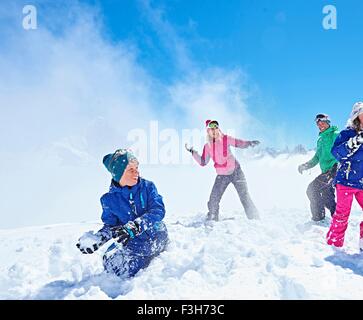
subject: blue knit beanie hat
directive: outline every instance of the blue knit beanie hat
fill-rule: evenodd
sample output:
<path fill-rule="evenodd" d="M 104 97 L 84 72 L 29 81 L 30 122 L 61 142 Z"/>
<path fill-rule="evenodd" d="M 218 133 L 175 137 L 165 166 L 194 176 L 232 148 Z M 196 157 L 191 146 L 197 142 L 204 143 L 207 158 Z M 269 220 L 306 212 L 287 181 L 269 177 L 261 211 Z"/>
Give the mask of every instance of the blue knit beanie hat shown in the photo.
<path fill-rule="evenodd" d="M 125 170 L 125 169 L 130 161 L 135 160 L 137 161 L 137 159 L 130 149 L 119 149 L 114 152 L 115 153 L 109 154 L 107 154 L 103 159 L 103 163 L 108 171 L 111 173 L 113 179 L 117 182 L 119 182 Z"/>

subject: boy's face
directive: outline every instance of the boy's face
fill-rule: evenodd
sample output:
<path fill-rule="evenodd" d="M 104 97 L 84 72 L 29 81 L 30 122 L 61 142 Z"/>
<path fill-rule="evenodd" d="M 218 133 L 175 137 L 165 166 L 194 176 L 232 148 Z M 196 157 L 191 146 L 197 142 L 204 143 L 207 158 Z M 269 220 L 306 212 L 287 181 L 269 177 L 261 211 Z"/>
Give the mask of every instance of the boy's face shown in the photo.
<path fill-rule="evenodd" d="M 130 161 L 125 170 L 119 182 L 120 185 L 123 186 L 133 186 L 137 184 L 139 176 L 139 171 L 138 167 L 139 163 L 136 161 Z"/>

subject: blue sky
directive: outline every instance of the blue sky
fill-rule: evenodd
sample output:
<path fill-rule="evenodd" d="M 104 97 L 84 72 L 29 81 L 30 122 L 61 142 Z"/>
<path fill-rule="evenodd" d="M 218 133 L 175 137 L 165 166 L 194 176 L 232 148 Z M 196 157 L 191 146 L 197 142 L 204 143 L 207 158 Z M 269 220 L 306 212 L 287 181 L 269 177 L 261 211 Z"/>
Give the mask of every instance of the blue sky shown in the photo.
<path fill-rule="evenodd" d="M 108 186 L 109 180 L 101 161 L 103 156 L 121 147 L 133 147 L 128 134 L 136 129 L 145 139 L 145 155 L 153 173 L 151 156 L 168 159 L 170 145 L 177 163 L 184 165 L 187 173 L 193 175 L 192 159 L 183 147 L 187 139 L 180 134 L 182 129 L 201 129 L 193 146 L 199 151 L 205 141 L 204 120 L 217 117 L 223 128 L 234 128 L 239 139 L 261 139 L 261 147 L 293 147 L 301 143 L 312 149 L 316 145 L 317 129 L 312 121 L 316 113 L 325 112 L 342 128 L 345 124 L 354 102 L 363 99 L 361 81 L 362 66 L 363 4 L 362 0 L 326 1 L 279 0 L 211 1 L 95 0 L 0 0 L 0 174 L 2 181 L 0 192 L 6 200 L 0 203 L 0 211 L 22 213 L 21 217 L 11 214 L 2 225 L 43 224 L 47 221 L 72 221 L 99 217 L 99 196 Z M 338 30 L 323 30 L 323 5 L 336 4 L 338 15 Z M 37 7 L 38 25 L 37 30 L 25 30 L 22 25 L 24 5 L 31 3 Z M 157 119 L 160 129 L 176 129 L 167 132 L 172 139 L 165 141 L 161 135 L 152 135 L 148 125 Z M 19 181 L 32 181 L 32 193 L 26 187 L 19 191 Z M 165 167 L 166 182 L 171 175 Z M 161 166 L 168 162 L 154 162 Z M 236 152 L 238 159 L 244 158 Z"/>
<path fill-rule="evenodd" d="M 188 56 L 195 68 L 219 67 L 229 69 L 240 68 L 247 73 L 252 86 L 257 86 L 259 92 L 249 98 L 249 111 L 266 123 L 285 123 L 293 131 L 298 130 L 301 135 L 301 142 L 313 146 L 316 138 L 316 131 L 312 121 L 317 112 L 327 112 L 340 127 L 344 125 L 354 101 L 362 99 L 361 73 L 363 65 L 362 53 L 363 49 L 363 2 L 358 0 L 331 1 L 311 0 L 306 1 L 294 0 L 232 0 L 228 1 L 216 0 L 210 1 L 170 0 L 168 1 L 150 1 L 149 6 L 162 11 L 162 19 L 173 29 L 173 33 L 184 46 Z M 153 75 L 163 81 L 170 81 L 183 76 L 183 69 L 175 55 L 175 51 L 171 47 L 174 39 L 170 39 L 170 44 L 156 29 L 145 10 L 145 2 L 125 0 L 88 1 L 98 5 L 103 12 L 105 25 L 112 39 L 116 41 L 128 39 L 137 45 L 139 49 L 138 59 Z M 338 16 L 338 30 L 325 30 L 322 26 L 323 17 L 322 8 L 327 4 L 336 5 Z"/>
<path fill-rule="evenodd" d="M 123 43 L 133 49 L 137 63 L 160 85 L 169 85 L 185 79 L 196 69 L 201 75 L 207 70 L 218 68 L 226 71 L 241 70 L 247 78 L 244 90 L 248 91 L 248 112 L 267 127 L 258 129 L 268 131 L 279 126 L 283 135 L 292 137 L 285 142 L 301 143 L 314 148 L 317 132 L 313 120 L 316 113 L 327 112 L 339 127 L 344 127 L 353 102 L 363 99 L 361 81 L 363 42 L 363 2 L 359 0 L 228 0 L 195 1 L 187 0 L 79 0 L 80 4 L 96 10 L 99 30 L 103 38 L 114 44 Z M 40 25 L 55 13 L 62 23 L 46 22 L 60 38 L 69 18 L 67 7 L 77 2 L 68 0 L 58 2 L 47 0 L 34 0 L 33 4 L 37 5 Z M 335 5 L 338 13 L 338 30 L 325 30 L 322 26 L 323 15 L 322 10 L 325 5 Z M 273 132 L 268 144 L 284 147 L 273 138 Z M 28 0 L 18 0 L 19 5 L 29 4 Z M 164 111 L 166 107 L 160 102 L 160 109 Z M 165 92 L 160 92 L 161 101 Z M 184 123 L 189 120 L 180 118 Z"/>

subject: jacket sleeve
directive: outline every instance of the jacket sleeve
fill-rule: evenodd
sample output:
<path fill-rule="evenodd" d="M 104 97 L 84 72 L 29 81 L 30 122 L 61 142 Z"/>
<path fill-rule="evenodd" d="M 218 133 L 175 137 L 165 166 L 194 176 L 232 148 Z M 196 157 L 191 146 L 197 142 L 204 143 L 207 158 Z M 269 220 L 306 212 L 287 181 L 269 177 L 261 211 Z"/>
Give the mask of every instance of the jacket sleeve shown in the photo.
<path fill-rule="evenodd" d="M 246 141 L 241 139 L 234 138 L 230 136 L 227 136 L 227 145 L 230 145 L 239 148 L 246 148 L 250 146 L 250 141 Z"/>
<path fill-rule="evenodd" d="M 318 151 L 317 151 L 312 159 L 307 162 L 306 163 L 306 169 L 310 169 L 316 166 L 319 162 L 319 160 Z"/>
<path fill-rule="evenodd" d="M 192 154 L 193 157 L 196 161 L 198 163 L 202 166 L 206 166 L 210 160 L 210 156 L 206 146 L 206 144 L 203 149 L 202 155 L 200 156 L 197 151 L 194 151 Z"/>
<path fill-rule="evenodd" d="M 165 207 L 163 201 L 162 196 L 158 194 L 158 192 L 154 183 L 150 182 L 150 184 L 147 188 L 147 194 L 148 192 L 147 201 L 146 213 L 134 220 L 138 222 L 141 228 L 141 233 L 148 229 L 154 226 L 154 224 L 160 221 L 164 218 L 165 214 Z"/>
<path fill-rule="evenodd" d="M 336 139 L 333 146 L 331 151 L 334 157 L 339 161 L 340 161 L 349 157 L 353 155 L 356 150 L 352 150 L 348 145 L 348 142 L 351 137 L 350 136 L 347 132 L 342 131 Z"/>
<path fill-rule="evenodd" d="M 101 219 L 105 225 L 114 226 L 115 226 L 121 223 L 120 222 L 118 218 L 112 212 L 110 206 L 110 200 L 107 196 L 107 194 L 105 194 L 105 195 L 101 197 L 101 203 L 103 212 L 102 213 Z"/>
<path fill-rule="evenodd" d="M 104 224 L 101 229 L 98 230 L 95 234 L 95 235 L 99 237 L 103 244 L 112 238 L 112 235 L 110 227 L 117 225 L 120 223 L 117 217 L 112 213 L 109 205 L 110 201 L 110 200 L 107 195 L 108 194 L 104 194 L 100 199 L 103 211 L 102 214 L 101 219 Z"/>

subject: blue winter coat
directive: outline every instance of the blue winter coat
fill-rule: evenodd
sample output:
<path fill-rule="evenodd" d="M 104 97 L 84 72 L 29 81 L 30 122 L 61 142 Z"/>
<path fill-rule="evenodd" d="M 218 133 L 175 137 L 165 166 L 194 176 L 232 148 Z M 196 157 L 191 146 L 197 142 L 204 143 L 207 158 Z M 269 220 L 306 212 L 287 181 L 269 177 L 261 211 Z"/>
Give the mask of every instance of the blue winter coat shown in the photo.
<path fill-rule="evenodd" d="M 349 148 L 347 143 L 349 139 L 357 135 L 357 133 L 353 128 L 348 128 L 342 131 L 336 139 L 334 144 L 332 148 L 332 153 L 336 159 L 340 162 L 338 168 L 337 174 L 335 180 L 335 184 L 339 184 L 350 187 L 359 189 L 363 189 L 363 147 L 361 146 L 358 150 L 354 152 Z"/>
<path fill-rule="evenodd" d="M 101 201 L 103 212 L 101 218 L 105 225 L 106 230 L 110 227 L 119 225 L 123 225 L 138 218 L 141 228 L 141 235 L 129 240 L 126 245 L 127 249 L 137 255 L 148 256 L 152 256 L 158 253 L 153 251 L 153 247 L 157 247 L 156 243 L 167 242 L 167 231 L 165 225 L 162 221 L 165 215 L 165 209 L 162 196 L 158 194 L 157 190 L 153 182 L 140 178 L 138 183 L 131 187 L 121 187 L 112 181 L 109 191 L 101 197 Z"/>

